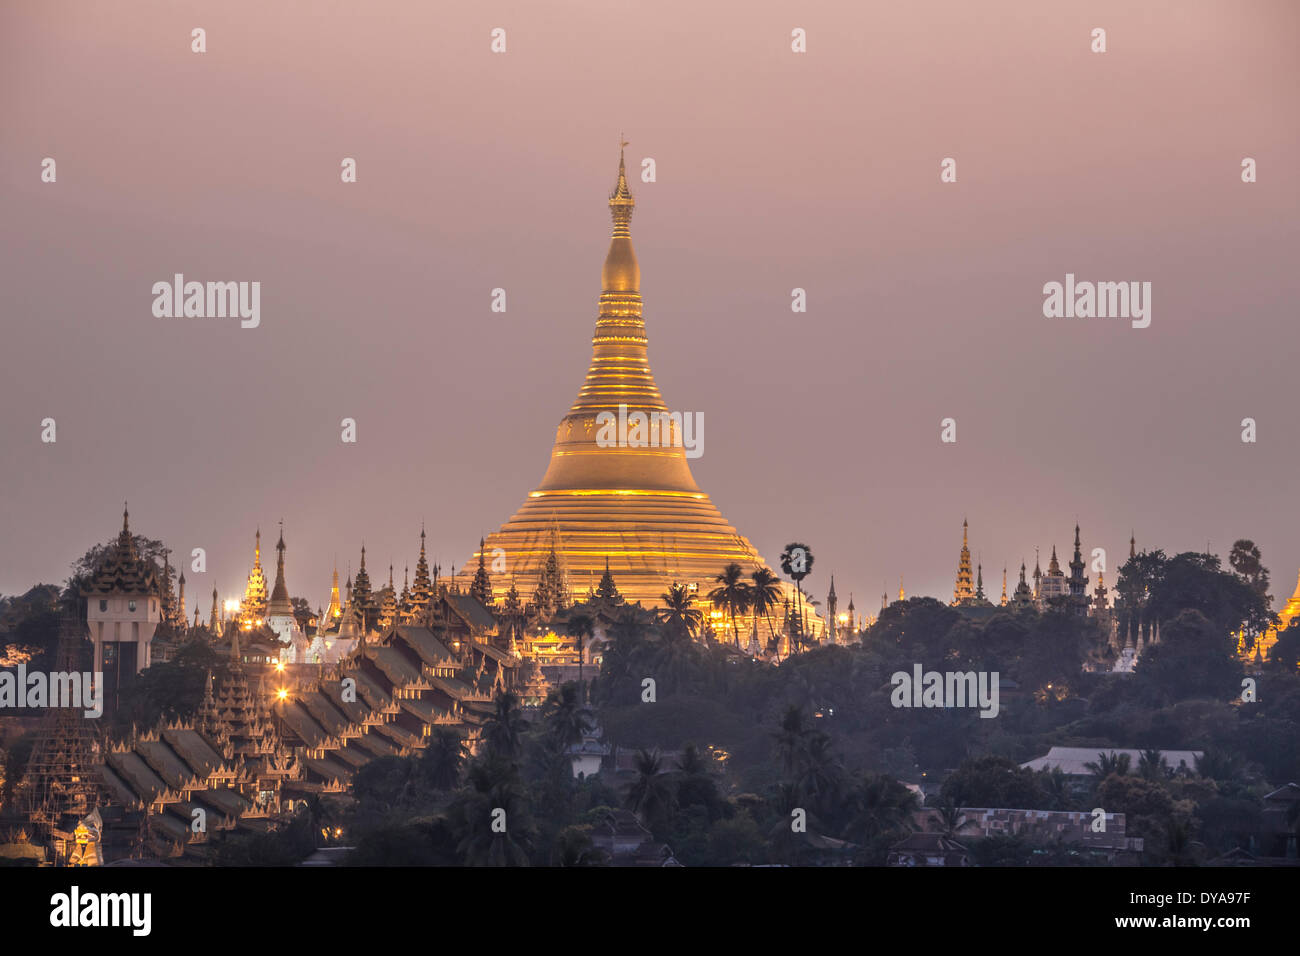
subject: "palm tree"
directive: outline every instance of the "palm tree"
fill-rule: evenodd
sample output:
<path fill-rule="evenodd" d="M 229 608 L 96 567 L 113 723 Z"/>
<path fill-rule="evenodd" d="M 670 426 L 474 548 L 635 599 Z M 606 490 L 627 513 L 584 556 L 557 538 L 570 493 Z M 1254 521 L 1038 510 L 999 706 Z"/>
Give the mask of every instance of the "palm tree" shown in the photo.
<path fill-rule="evenodd" d="M 845 836 L 858 842 L 866 842 L 883 834 L 904 828 L 911 815 L 919 806 L 919 800 L 915 792 L 908 789 L 886 774 L 878 774 L 861 778 L 851 791 L 850 800 L 854 813 L 845 831 Z"/>
<path fill-rule="evenodd" d="M 1200 776 L 1222 781 L 1231 780 L 1240 775 L 1242 767 L 1242 759 L 1234 752 L 1216 749 L 1207 749 L 1201 756 L 1195 759 L 1195 769 Z"/>
<path fill-rule="evenodd" d="M 581 744 L 584 738 L 592 729 L 594 723 L 589 710 L 583 707 L 574 684 L 568 683 L 557 689 L 551 690 L 541 708 L 541 717 L 548 735 L 559 750 Z"/>
<path fill-rule="evenodd" d="M 434 731 L 430 741 L 421 758 L 422 769 L 424 777 L 435 790 L 448 791 L 456 788 L 467 754 L 467 750 L 463 736 L 458 730 L 448 727 L 438 727 Z"/>
<path fill-rule="evenodd" d="M 523 715 L 517 696 L 509 692 L 500 692 L 495 699 L 495 710 L 485 722 L 482 729 L 482 738 L 490 754 L 506 759 L 514 759 L 520 752 L 523 736 L 529 723 Z"/>
<path fill-rule="evenodd" d="M 673 583 L 661 597 L 665 606 L 660 615 L 662 623 L 677 636 L 683 634 L 693 638 L 703 620 L 703 612 L 694 607 L 695 598 L 684 584 Z"/>
<path fill-rule="evenodd" d="M 565 626 L 566 635 L 575 638 L 578 654 L 579 676 L 579 685 L 584 687 L 583 696 L 585 701 L 585 686 L 583 682 L 583 664 L 585 641 L 589 640 L 594 635 L 595 623 L 592 617 L 584 612 L 577 612 L 570 616 Z"/>
<path fill-rule="evenodd" d="M 750 605 L 750 588 L 743 580 L 743 571 L 739 564 L 734 562 L 727 565 L 724 569 L 714 580 L 719 586 L 711 591 L 708 597 L 715 608 L 728 610 L 736 645 L 740 645 L 739 635 L 736 623 L 736 612 L 744 613 Z"/>
<path fill-rule="evenodd" d="M 773 644 L 776 644 L 776 636 L 771 621 L 770 611 L 781 601 L 780 586 L 776 577 L 765 565 L 751 573 L 751 583 L 749 587 L 751 607 L 754 613 L 754 634 L 757 635 L 757 618 L 761 614 L 767 621 Z"/>
<path fill-rule="evenodd" d="M 965 818 L 962 810 L 951 803 L 936 806 L 938 814 L 936 821 L 938 825 L 937 832 L 945 839 L 954 841 L 964 828 L 976 825 L 974 821 Z"/>
<path fill-rule="evenodd" d="M 627 807 L 637 814 L 646 828 L 653 828 L 653 824 L 670 811 L 672 803 L 672 791 L 670 782 L 663 770 L 663 762 L 658 750 L 649 751 L 639 750 L 635 760 L 636 771 L 638 775 L 629 788 L 626 799 Z"/>
<path fill-rule="evenodd" d="M 1099 780 L 1103 780 L 1112 774 L 1124 775 L 1128 773 L 1131 762 L 1131 756 L 1127 753 L 1117 753 L 1113 751 L 1108 754 L 1099 752 L 1097 762 L 1088 762 L 1084 766 L 1096 776 Z"/>
<path fill-rule="evenodd" d="M 521 783 L 513 766 L 493 757 L 470 765 L 466 787 L 452 806 L 450 820 L 453 830 L 459 837 L 457 849 L 468 866 L 508 866 L 527 865 L 532 833 L 532 821 Z M 499 821 L 504 824 L 504 828 L 495 825 Z"/>
<path fill-rule="evenodd" d="M 782 719 L 781 730 L 773 734 L 786 779 L 793 780 L 802 761 L 803 754 L 806 748 L 809 731 L 803 724 L 803 715 L 800 707 L 790 706 Z"/>
<path fill-rule="evenodd" d="M 783 551 L 780 560 L 782 571 L 796 583 L 798 602 L 802 602 L 801 581 L 811 572 L 814 558 L 811 551 L 806 544 L 795 542 L 787 545 Z M 796 607 L 797 620 L 803 621 L 802 607 Z M 802 624 L 799 628 L 801 638 L 806 628 L 806 624 Z"/>
<path fill-rule="evenodd" d="M 1163 780 L 1169 776 L 1169 768 L 1167 762 L 1159 749 L 1147 749 L 1140 752 L 1138 767 L 1138 771 L 1141 777 L 1148 780 Z"/>
<path fill-rule="evenodd" d="M 1072 792 L 1069 779 L 1058 765 L 1048 770 L 1039 771 L 1038 776 L 1042 790 L 1049 797 L 1052 804 L 1048 809 L 1059 810 L 1068 810 L 1072 799 Z"/>
<path fill-rule="evenodd" d="M 797 780 L 799 793 L 804 800 L 819 809 L 833 806 L 842 786 L 843 770 L 841 763 L 830 751 L 831 738 L 823 732 L 815 731 L 808 734 L 802 755 L 801 766 Z"/>

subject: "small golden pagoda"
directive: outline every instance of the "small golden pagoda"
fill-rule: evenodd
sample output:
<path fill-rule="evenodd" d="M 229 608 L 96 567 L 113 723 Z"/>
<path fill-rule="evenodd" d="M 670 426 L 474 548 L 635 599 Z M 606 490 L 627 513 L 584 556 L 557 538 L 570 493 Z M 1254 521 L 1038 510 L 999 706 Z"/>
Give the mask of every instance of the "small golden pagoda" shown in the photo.
<path fill-rule="evenodd" d="M 607 201 L 613 218 L 612 236 L 602 271 L 602 284 L 589 371 L 573 405 L 558 425 L 548 470 L 523 505 L 499 530 L 488 536 L 456 578 L 467 588 L 480 554 L 485 558 L 494 598 L 502 601 L 513 582 L 522 595 L 534 594 L 553 547 L 572 593 L 583 593 L 604 575 L 607 566 L 625 600 L 655 607 L 672 582 L 698 583 L 701 602 L 714 577 L 729 563 L 739 563 L 746 577 L 766 564 L 751 543 L 729 524 L 693 479 L 681 438 L 655 447 L 629 447 L 632 443 L 598 443 L 598 415 L 645 414 L 670 412 L 656 385 L 647 357 L 647 338 L 640 291 L 640 272 L 629 231 L 634 207 L 621 150 L 616 187 Z"/>
<path fill-rule="evenodd" d="M 266 576 L 260 561 L 260 527 L 255 533 L 255 553 L 253 566 L 248 577 L 244 596 L 240 609 L 240 625 L 246 627 L 251 627 L 262 623 L 267 616 L 268 594 Z"/>

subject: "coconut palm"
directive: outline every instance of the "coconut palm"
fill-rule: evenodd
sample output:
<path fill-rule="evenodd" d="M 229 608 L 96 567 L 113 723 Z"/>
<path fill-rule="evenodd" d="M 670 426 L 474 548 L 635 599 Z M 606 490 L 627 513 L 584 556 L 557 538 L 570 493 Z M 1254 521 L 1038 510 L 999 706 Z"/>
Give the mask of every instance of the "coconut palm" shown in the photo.
<path fill-rule="evenodd" d="M 635 763 L 637 777 L 628 789 L 626 800 L 627 807 L 638 815 L 644 825 L 650 828 L 671 811 L 673 799 L 671 782 L 664 771 L 662 758 L 658 750 L 648 751 L 643 749 L 636 754 Z"/>
<path fill-rule="evenodd" d="M 563 749 L 581 744 L 585 736 L 592 731 L 594 723 L 590 711 L 583 706 L 574 683 L 568 683 L 557 689 L 551 690 L 541 708 L 541 718 L 548 736 L 558 749 Z"/>
<path fill-rule="evenodd" d="M 797 600 L 801 606 L 802 600 L 801 581 L 811 573 L 814 559 L 811 551 L 806 544 L 795 542 L 787 545 L 783 551 L 780 560 L 782 571 L 796 584 Z M 796 609 L 797 620 L 803 621 L 802 608 L 798 605 Z M 806 628 L 806 622 L 799 626 L 800 640 Z"/>
<path fill-rule="evenodd" d="M 1167 762 L 1159 749 L 1147 749 L 1140 752 L 1138 767 L 1138 772 L 1145 780 L 1162 780 L 1167 778 L 1170 774 Z"/>
<path fill-rule="evenodd" d="M 1099 761 L 1085 763 L 1085 767 L 1095 775 L 1099 780 L 1103 780 L 1112 774 L 1125 775 L 1130 770 L 1131 756 L 1127 753 L 1117 753 L 1113 751 L 1108 754 L 1099 752 Z"/>
<path fill-rule="evenodd" d="M 915 792 L 905 787 L 887 774 L 868 775 L 857 781 L 849 796 L 849 803 L 854 812 L 845 830 L 845 838 L 865 843 L 885 833 L 906 828 L 911 815 L 919 806 L 919 800 Z"/>
<path fill-rule="evenodd" d="M 813 730 L 806 738 L 797 779 L 798 791 L 806 802 L 819 810 L 834 806 L 843 784 L 843 768 L 841 762 L 831 751 L 831 738 L 823 732 Z"/>
<path fill-rule="evenodd" d="M 583 697 L 585 701 L 585 686 L 583 682 L 583 666 L 586 644 L 594 634 L 595 623 L 592 617 L 584 612 L 576 612 L 569 617 L 565 625 L 565 630 L 567 635 L 574 638 L 577 646 L 579 671 L 578 678 L 579 685 L 583 687 Z"/>
<path fill-rule="evenodd" d="M 800 708 L 791 705 L 787 710 L 782 720 L 781 729 L 773 735 L 786 779 L 793 780 L 801 763 L 806 746 L 809 729 L 804 726 L 803 714 Z"/>
<path fill-rule="evenodd" d="M 514 766 L 493 757 L 472 764 L 467 775 L 467 787 L 452 805 L 449 821 L 458 838 L 457 849 L 468 866 L 510 866 L 527 865 L 532 840 L 533 824 L 522 786 Z"/>
<path fill-rule="evenodd" d="M 482 730 L 482 738 L 489 753 L 500 758 L 513 760 L 520 753 L 523 737 L 529 723 L 523 715 L 517 696 L 509 692 L 501 692 L 496 696 L 494 711 L 484 723 Z"/>
<path fill-rule="evenodd" d="M 780 586 L 775 575 L 767 567 L 761 567 L 751 573 L 750 596 L 750 606 L 754 615 L 754 635 L 757 636 L 757 618 L 761 615 L 766 619 L 772 639 L 772 643 L 776 643 L 776 636 L 771 620 L 771 610 L 777 606 L 781 600 Z"/>
<path fill-rule="evenodd" d="M 934 821 L 937 825 L 934 831 L 949 840 L 955 840 L 965 828 L 976 826 L 975 821 L 966 818 L 962 810 L 951 803 L 946 803 L 935 808 L 938 814 Z"/>
<path fill-rule="evenodd" d="M 729 563 L 714 579 L 718 586 L 709 593 L 708 598 L 715 608 L 728 611 L 736 645 L 740 646 L 740 642 L 736 619 L 737 612 L 744 613 L 750 605 L 750 588 L 743 580 L 743 571 L 738 563 Z"/>
<path fill-rule="evenodd" d="M 673 636 L 684 635 L 694 637 L 703 620 L 703 612 L 694 606 L 695 597 L 684 584 L 673 583 L 661 597 L 665 606 L 660 615 L 661 622 L 666 626 L 667 630 L 674 632 Z"/>
<path fill-rule="evenodd" d="M 453 789 L 457 786 L 468 751 L 463 736 L 459 730 L 448 727 L 438 727 L 434 731 L 421 759 L 423 776 L 435 790 L 448 791 Z"/>

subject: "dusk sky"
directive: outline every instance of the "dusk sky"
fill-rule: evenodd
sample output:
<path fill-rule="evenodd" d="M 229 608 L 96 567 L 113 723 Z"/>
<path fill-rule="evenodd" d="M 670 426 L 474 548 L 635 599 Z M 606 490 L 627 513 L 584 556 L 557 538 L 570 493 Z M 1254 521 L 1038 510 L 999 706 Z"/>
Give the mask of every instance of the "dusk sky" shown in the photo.
<path fill-rule="evenodd" d="M 638 207 L 632 223 L 654 375 L 670 408 L 704 414 L 705 453 L 691 465 L 698 484 L 773 566 L 787 541 L 807 542 L 817 559 L 806 587 L 822 599 L 833 571 L 839 596 L 874 614 L 884 589 L 951 599 L 964 518 L 992 600 L 1038 547 L 1067 559 L 1077 519 L 1086 549 L 1107 548 L 1109 586 L 1135 532 L 1139 547 L 1226 552 L 1237 537 L 1258 543 L 1278 602 L 1291 594 L 1300 564 L 1300 422 L 1296 364 L 1300 291 L 1300 6 L 1292 2 L 816 4 L 746 3 L 740 16 L 696 2 L 588 3 L 6 3 L 0 13 L 0 282 L 4 367 L 0 421 L 0 594 L 67 579 L 71 561 L 117 532 L 127 499 L 134 531 L 166 541 L 185 564 L 189 612 L 242 592 L 259 524 L 272 574 L 277 521 L 284 519 L 290 593 L 326 605 L 332 564 L 355 571 L 364 540 L 372 581 L 415 562 L 422 519 L 445 572 L 516 511 L 545 471 L 556 426 L 573 401 L 589 362 L 621 132 L 631 176 L 653 157 L 658 181 L 631 180 Z M 180 272 L 190 281 L 260 281 L 262 322 L 153 316 L 151 286 Z M 1152 283 L 1152 321 L 1044 318 L 1043 285 L 1077 279 Z M 791 313 L 792 288 L 807 289 L 808 313 Z M 192 548 L 207 549 L 207 573 L 189 571 Z M 357 159 L 357 183 L 340 182 L 342 158 Z M 358 443 L 340 441 L 342 418 L 357 420 Z M 940 443 L 943 418 L 957 419 L 957 443 Z M 939 182 L 943 158 L 956 159 L 957 183 Z M 1090 52 L 1093 28 L 1107 30 L 1107 53 Z M 191 53 L 192 28 L 206 29 L 207 52 Z M 506 29 L 507 53 L 490 52 L 494 27 Z M 791 52 L 793 28 L 807 30 L 807 53 Z M 1258 182 L 1242 183 L 1244 157 L 1257 160 Z M 57 160 L 57 182 L 41 182 L 43 158 Z M 489 310 L 495 287 L 507 290 L 507 312 Z M 1258 442 L 1240 440 L 1245 417 L 1257 420 Z M 56 419 L 57 442 L 41 442 L 44 418 Z"/>

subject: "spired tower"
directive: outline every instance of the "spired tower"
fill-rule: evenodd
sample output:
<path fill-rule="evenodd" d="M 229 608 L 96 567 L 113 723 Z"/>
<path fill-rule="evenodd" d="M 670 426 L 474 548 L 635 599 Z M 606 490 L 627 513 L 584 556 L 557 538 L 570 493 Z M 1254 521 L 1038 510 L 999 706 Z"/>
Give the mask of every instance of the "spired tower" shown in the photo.
<path fill-rule="evenodd" d="M 963 543 L 959 558 L 959 567 L 954 590 L 953 606 L 973 603 L 976 598 L 972 577 L 971 557 L 968 545 L 968 523 L 964 518 L 963 523 Z"/>
<path fill-rule="evenodd" d="M 246 626 L 257 625 L 263 622 L 267 614 L 268 599 L 266 577 L 260 561 L 260 527 L 255 533 L 255 554 L 253 567 L 248 577 L 245 592 L 240 611 L 240 624 Z"/>
<path fill-rule="evenodd" d="M 603 271 L 590 367 L 576 399 L 557 427 L 549 466 L 539 485 L 509 521 L 487 537 L 470 561 L 464 561 L 460 584 L 469 587 L 479 556 L 505 551 L 505 572 L 491 575 L 490 586 L 495 600 L 503 600 L 512 583 L 522 595 L 535 593 L 554 545 L 559 563 L 572 581 L 600 578 L 607 563 L 625 600 L 656 607 L 672 582 L 698 583 L 702 591 L 732 561 L 740 565 L 746 577 L 766 563 L 746 538 L 730 525 L 693 479 L 683 444 L 682 415 L 665 420 L 669 410 L 657 387 L 648 361 L 639 267 L 629 232 L 634 205 L 621 152 L 617 181 L 608 201 L 614 225 Z M 648 417 L 657 412 L 667 441 L 645 447 L 627 447 L 636 442 L 608 442 L 609 425 L 596 422 L 602 412 L 629 424 L 618 431 L 633 432 L 632 416 L 639 412 Z"/>
<path fill-rule="evenodd" d="M 299 632 L 285 578 L 285 553 L 286 549 L 281 522 L 280 536 L 277 545 L 277 568 L 275 581 L 267 610 L 267 624 L 278 636 L 283 643 L 289 644 Z"/>

